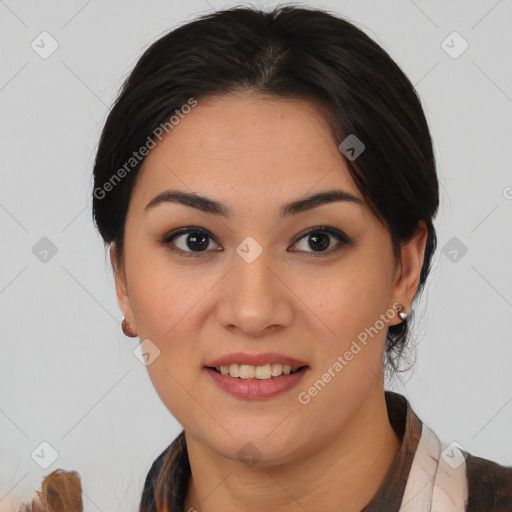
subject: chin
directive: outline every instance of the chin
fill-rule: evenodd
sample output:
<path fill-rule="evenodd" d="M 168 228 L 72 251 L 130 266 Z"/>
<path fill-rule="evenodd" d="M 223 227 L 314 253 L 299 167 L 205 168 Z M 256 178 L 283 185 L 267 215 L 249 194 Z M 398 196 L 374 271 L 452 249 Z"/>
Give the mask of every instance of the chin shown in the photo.
<path fill-rule="evenodd" d="M 211 429 L 206 434 L 206 441 L 214 451 L 227 458 L 239 462 L 248 467 L 252 467 L 256 464 L 270 466 L 274 466 L 292 461 L 303 451 L 297 437 L 289 427 L 281 432 L 276 432 L 276 426 L 282 418 L 277 421 L 271 421 L 260 428 L 255 428 L 248 424 L 243 424 L 244 428 L 240 430 L 230 428 L 226 425 L 227 430 L 234 433 L 233 438 L 229 437 L 223 431 L 219 438 L 211 439 Z"/>

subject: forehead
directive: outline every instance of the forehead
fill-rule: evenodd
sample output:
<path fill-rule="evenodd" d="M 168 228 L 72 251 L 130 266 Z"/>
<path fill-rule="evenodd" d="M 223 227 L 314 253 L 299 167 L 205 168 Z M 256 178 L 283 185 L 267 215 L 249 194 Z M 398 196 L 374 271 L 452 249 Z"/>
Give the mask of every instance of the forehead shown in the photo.
<path fill-rule="evenodd" d="M 305 99 L 285 99 L 274 96 L 246 92 L 199 100 L 197 105 L 181 117 L 179 121 L 146 156 L 137 179 L 137 194 L 145 200 L 167 188 L 177 188 L 212 195 L 224 202 L 230 202 L 234 193 L 240 198 L 259 198 L 258 194 L 267 197 L 272 196 L 280 203 L 291 197 L 296 197 L 320 189 L 338 187 L 361 197 L 351 177 L 343 157 L 319 106 Z"/>

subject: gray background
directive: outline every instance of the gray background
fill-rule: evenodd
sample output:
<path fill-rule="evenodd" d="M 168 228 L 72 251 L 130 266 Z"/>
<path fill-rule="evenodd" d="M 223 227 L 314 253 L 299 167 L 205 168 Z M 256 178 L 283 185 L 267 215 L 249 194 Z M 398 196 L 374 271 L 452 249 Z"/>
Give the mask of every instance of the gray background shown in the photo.
<path fill-rule="evenodd" d="M 180 427 L 157 397 L 144 367 L 132 353 L 139 341 L 123 337 L 113 282 L 101 240 L 94 230 L 91 218 L 91 172 L 100 130 L 121 83 L 145 48 L 171 28 L 202 13 L 236 4 L 212 0 L 170 1 L 45 1 L 0 0 L 1 67 L 0 71 L 1 149 L 0 227 L 2 235 L 0 275 L 0 499 L 0 510 L 11 510 L 9 503 L 31 497 L 44 476 L 58 467 L 81 472 L 86 511 L 135 511 L 149 465 L 179 432 Z M 417 311 L 414 333 L 418 343 L 416 368 L 395 389 L 408 397 L 418 415 L 446 444 L 455 440 L 471 453 L 512 465 L 512 342 L 512 248 L 511 95 L 512 4 L 511 0 L 459 1 L 338 1 L 308 4 L 330 9 L 351 19 L 389 52 L 416 86 L 422 100 L 433 135 L 441 185 L 441 209 L 436 222 L 440 241 L 430 282 Z M 56 461 L 44 470 L 30 456 L 45 440 L 59 453 Z M 58 49 L 44 60 L 30 45 L 45 30 L 58 42 Z M 461 41 L 448 36 L 456 30 L 470 45 L 457 59 L 445 52 L 445 39 L 455 52 L 462 48 Z M 46 236 L 58 251 L 41 262 Z"/>

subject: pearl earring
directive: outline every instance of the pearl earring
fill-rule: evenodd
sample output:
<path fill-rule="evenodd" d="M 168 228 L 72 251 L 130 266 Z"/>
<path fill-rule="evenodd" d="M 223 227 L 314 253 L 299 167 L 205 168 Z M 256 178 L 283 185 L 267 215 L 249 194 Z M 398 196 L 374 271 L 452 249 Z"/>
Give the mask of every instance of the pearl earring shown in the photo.
<path fill-rule="evenodd" d="M 402 304 L 398 304 L 397 311 L 398 311 L 398 315 L 401 320 L 406 320 L 409 314 L 404 311 L 401 310 L 403 310 L 403 306 Z"/>

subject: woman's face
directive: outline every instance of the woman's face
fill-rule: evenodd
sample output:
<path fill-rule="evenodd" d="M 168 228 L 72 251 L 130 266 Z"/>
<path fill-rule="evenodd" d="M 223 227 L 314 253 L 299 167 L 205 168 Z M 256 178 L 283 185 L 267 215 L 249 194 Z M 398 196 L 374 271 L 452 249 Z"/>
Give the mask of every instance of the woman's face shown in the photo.
<path fill-rule="evenodd" d="M 291 460 L 317 448 L 342 432 L 361 409 L 382 398 L 382 359 L 387 327 L 400 322 L 392 307 L 398 301 L 408 309 L 415 292 L 422 261 L 425 237 L 404 249 L 404 269 L 395 268 L 389 233 L 372 217 L 352 179 L 337 144 L 318 110 L 306 101 L 278 99 L 259 95 L 241 94 L 199 102 L 144 159 L 131 199 L 125 227 L 124 276 L 115 278 L 120 305 L 129 322 L 150 354 L 147 369 L 154 386 L 163 403 L 189 434 L 216 453 L 236 460 L 248 441 L 254 445 L 262 462 L 276 463 Z M 289 356 L 308 365 L 297 375 L 251 380 L 211 374 L 208 364 L 236 352 L 251 355 L 274 353 L 257 366 L 266 366 Z M 169 190 L 201 196 L 219 204 L 225 215 L 172 201 L 163 201 L 147 206 L 155 197 Z M 361 200 L 307 203 L 307 208 L 289 209 L 281 216 L 283 206 L 334 189 Z M 188 227 L 172 239 L 173 232 Z M 217 383 L 228 382 L 229 391 Z"/>

